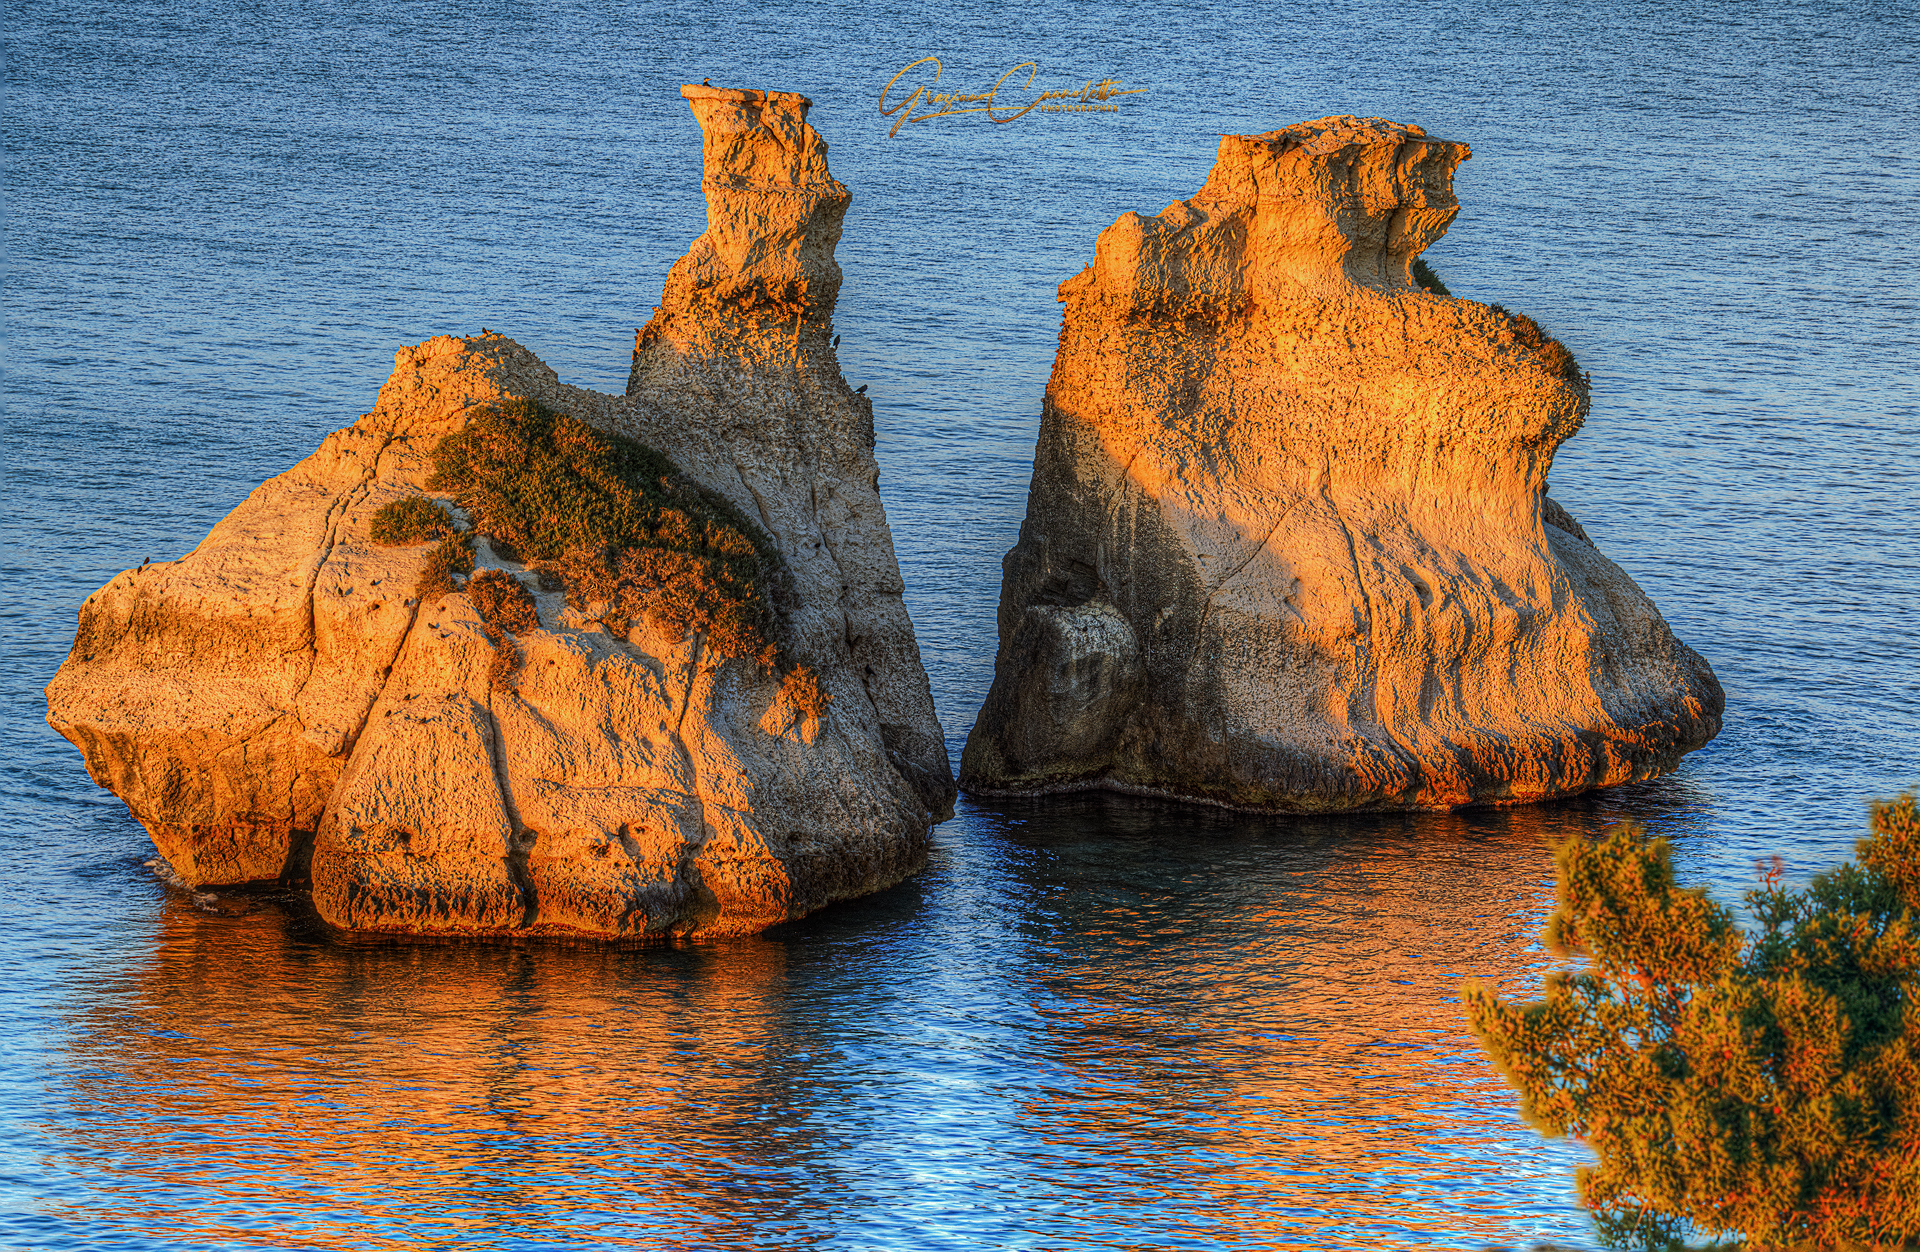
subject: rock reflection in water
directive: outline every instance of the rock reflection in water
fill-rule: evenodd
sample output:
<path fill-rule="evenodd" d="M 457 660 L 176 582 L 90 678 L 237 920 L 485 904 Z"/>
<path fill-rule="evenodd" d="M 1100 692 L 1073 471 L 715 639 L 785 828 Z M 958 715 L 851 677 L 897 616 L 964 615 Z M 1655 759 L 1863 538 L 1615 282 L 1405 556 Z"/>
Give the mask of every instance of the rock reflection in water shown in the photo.
<path fill-rule="evenodd" d="M 51 1130 L 92 1179 L 62 1206 L 69 1218 L 172 1241 L 256 1243 L 297 1233 L 303 1246 L 733 1246 L 805 1243 L 1135 1246 L 1189 1238 L 1220 1246 L 1350 1246 L 1355 1239 L 1484 1245 L 1495 1240 L 1578 1233 L 1570 1203 L 1573 1149 L 1542 1144 L 1505 1112 L 1511 1101 L 1465 1032 L 1456 998 L 1463 975 L 1532 985 L 1544 960 L 1533 943 L 1551 888 L 1545 841 L 1604 824 L 1595 805 L 1289 823 L 1103 796 L 971 807 L 945 828 L 933 870 L 914 884 L 752 940 L 637 950 L 338 942 L 276 907 L 228 917 L 171 897 L 152 920 L 151 950 L 134 983 L 81 992 L 62 1076 L 71 1115 Z"/>
<path fill-rule="evenodd" d="M 1542 963 L 1530 949 L 1551 891 L 1543 845 L 1557 817 L 1522 811 L 1319 824 L 1308 838 L 1281 841 L 1248 819 L 1216 818 L 1228 840 L 1198 857 L 1165 888 L 1134 867 L 1101 869 L 1099 841 L 1081 839 L 1058 854 L 1080 863 L 1065 878 L 1099 885 L 1063 891 L 1075 899 L 1056 969 L 1040 978 L 1045 1053 L 1071 1077 L 1027 1106 L 1032 1132 L 1091 1166 L 1152 1162 L 1166 1177 L 1141 1203 L 1165 1206 L 1187 1189 L 1195 1236 L 1232 1234 L 1258 1246 L 1350 1246 L 1354 1236 L 1446 1239 L 1478 1231 L 1493 1239 L 1512 1233 L 1499 1214 L 1571 1185 L 1534 1145 L 1487 1111 L 1508 1101 L 1462 1027 L 1457 1000 L 1460 979 L 1470 974 L 1534 981 Z M 1194 893 L 1211 898 L 1214 908 L 1189 908 Z"/>

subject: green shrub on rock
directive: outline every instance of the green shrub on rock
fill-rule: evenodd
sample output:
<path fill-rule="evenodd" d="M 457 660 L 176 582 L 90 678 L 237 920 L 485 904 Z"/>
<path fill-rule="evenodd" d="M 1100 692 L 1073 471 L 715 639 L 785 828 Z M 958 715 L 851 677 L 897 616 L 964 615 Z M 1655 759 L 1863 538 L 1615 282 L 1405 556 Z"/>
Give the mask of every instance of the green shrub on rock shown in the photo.
<path fill-rule="evenodd" d="M 413 496 L 390 502 L 375 513 L 370 526 L 370 541 L 379 546 L 394 546 L 433 540 L 451 533 L 453 529 L 451 519 L 442 508 L 427 497 Z"/>
<path fill-rule="evenodd" d="M 1417 258 L 1412 263 L 1411 272 L 1415 284 L 1430 293 L 1449 298 L 1452 294 L 1436 273 L 1423 258 Z"/>
<path fill-rule="evenodd" d="M 1858 858 L 1795 892 L 1770 885 L 1747 895 L 1761 933 L 1744 934 L 1729 911 L 1675 882 L 1666 844 L 1622 832 L 1597 845 L 1574 840 L 1558 849 L 1559 899 L 1544 936 L 1551 951 L 1589 957 L 1590 969 L 1548 976 L 1543 1001 L 1509 1004 L 1477 984 L 1467 989 L 1469 1019 L 1497 1067 L 1520 1092 L 1522 1114 L 1545 1134 L 1578 1136 L 1599 1160 L 1579 1175 L 1581 1197 L 1611 1234 L 1651 1246 L 1676 1246 L 1686 1230 L 1741 1235 L 1756 1247 L 1905 1247 L 1920 1242 L 1920 865 L 1920 816 L 1912 795 L 1872 807 L 1872 836 L 1859 845 Z"/>
<path fill-rule="evenodd" d="M 623 436 L 601 431 L 526 399 L 513 399 L 480 414 L 436 447 L 430 489 L 450 491 L 495 546 L 533 565 L 544 588 L 566 587 L 569 603 L 583 613 L 595 606 L 609 627 L 621 633 L 639 616 L 670 632 L 698 631 L 709 650 L 723 657 L 753 658 L 766 672 L 791 673 L 797 668 L 779 648 L 776 606 L 785 595 L 786 569 L 772 540 L 721 496 L 686 478 L 662 454 Z"/>

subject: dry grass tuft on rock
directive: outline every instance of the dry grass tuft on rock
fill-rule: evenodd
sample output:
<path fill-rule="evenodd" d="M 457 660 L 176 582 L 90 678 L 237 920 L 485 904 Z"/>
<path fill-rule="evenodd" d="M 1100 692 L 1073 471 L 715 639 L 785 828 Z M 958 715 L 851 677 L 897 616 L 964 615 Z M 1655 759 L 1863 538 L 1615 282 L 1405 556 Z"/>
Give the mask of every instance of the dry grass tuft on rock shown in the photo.
<path fill-rule="evenodd" d="M 490 632 L 493 646 L 488 672 L 490 686 L 497 692 L 506 692 L 515 688 L 514 680 L 521 666 L 521 656 L 517 645 L 512 637 L 502 632 Z"/>
<path fill-rule="evenodd" d="M 802 665 L 795 667 L 786 674 L 782 681 L 781 696 L 794 708 L 804 716 L 817 718 L 825 715 L 832 698 L 821 685 L 818 674 L 810 667 Z"/>
<path fill-rule="evenodd" d="M 771 541 L 722 497 L 684 478 L 664 456 L 632 440 L 600 431 L 527 400 L 512 400 L 480 415 L 436 448 L 430 488 L 451 491 L 495 545 L 536 566 L 545 588 L 557 577 L 576 611 L 597 612 L 612 631 L 623 634 L 640 616 L 668 633 L 698 632 L 712 651 L 727 658 L 752 658 L 768 674 L 786 668 L 778 643 L 775 605 L 785 586 L 784 567 Z"/>
<path fill-rule="evenodd" d="M 447 513 L 437 504 L 425 496 L 412 496 L 388 503 L 376 512 L 370 526 L 370 540 L 378 546 L 395 546 L 430 541 L 452 533 L 453 525 Z"/>
<path fill-rule="evenodd" d="M 492 627 L 516 633 L 523 633 L 540 628 L 533 599 L 516 577 L 504 570 L 490 569 L 477 573 L 468 581 L 465 590 L 484 620 Z"/>
<path fill-rule="evenodd" d="M 1537 353 L 1548 370 L 1557 376 L 1574 383 L 1582 382 L 1583 374 L 1574 355 L 1559 341 L 1551 336 L 1531 318 L 1523 314 L 1513 313 L 1499 304 L 1488 306 L 1506 319 L 1508 328 L 1520 345 Z"/>
<path fill-rule="evenodd" d="M 486 625 L 494 649 L 489 668 L 490 685 L 497 691 L 509 690 L 522 662 L 519 648 L 513 637 L 539 628 L 536 606 L 531 596 L 517 578 L 504 570 L 490 569 L 476 574 L 467 582 L 466 591 Z"/>
<path fill-rule="evenodd" d="M 433 549 L 416 585 L 415 596 L 423 604 L 437 602 L 443 595 L 460 588 L 454 576 L 466 574 L 473 569 L 474 559 L 469 536 L 457 533 L 445 539 Z"/>

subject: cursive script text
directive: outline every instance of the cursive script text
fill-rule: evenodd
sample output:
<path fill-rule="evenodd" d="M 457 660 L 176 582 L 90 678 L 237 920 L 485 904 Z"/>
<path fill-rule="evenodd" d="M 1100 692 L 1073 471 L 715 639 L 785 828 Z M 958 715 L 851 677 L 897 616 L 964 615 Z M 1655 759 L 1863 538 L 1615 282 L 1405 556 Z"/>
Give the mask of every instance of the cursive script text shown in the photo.
<path fill-rule="evenodd" d="M 883 117 L 897 117 L 888 134 L 896 137 L 905 125 L 969 113 L 985 113 L 994 124 L 1007 124 L 1035 113 L 1118 112 L 1114 98 L 1145 93 L 1147 88 L 1122 88 L 1118 79 L 1088 80 L 1079 87 L 1048 90 L 1029 96 L 1038 68 L 1037 62 L 1022 62 L 1005 71 L 986 92 L 973 93 L 935 91 L 943 68 L 937 57 L 927 56 L 906 65 L 889 80 L 879 96 L 879 110 Z"/>

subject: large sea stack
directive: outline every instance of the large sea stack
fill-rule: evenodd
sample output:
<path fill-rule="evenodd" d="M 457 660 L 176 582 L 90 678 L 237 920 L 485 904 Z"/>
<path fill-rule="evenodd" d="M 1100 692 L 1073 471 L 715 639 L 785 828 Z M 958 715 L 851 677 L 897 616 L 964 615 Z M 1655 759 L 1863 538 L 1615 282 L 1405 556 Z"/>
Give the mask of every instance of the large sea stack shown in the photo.
<path fill-rule="evenodd" d="M 1675 638 L 1650 600 L 1546 493 L 1554 452 L 1584 421 L 1589 389 L 1572 356 L 1525 317 L 1416 286 L 1410 267 L 1457 214 L 1451 174 L 1469 149 L 1380 119 L 1336 117 L 1223 141 L 1201 191 L 1152 218 L 1127 213 L 1099 237 L 1092 266 L 1060 287 L 1065 323 L 1046 396 L 1026 521 L 1004 567 L 995 682 L 962 757 L 961 786 L 986 795 L 1109 788 L 1281 813 L 1536 801 L 1659 774 L 1717 734 L 1724 696 L 1707 662 Z"/>
<path fill-rule="evenodd" d="M 950 814 L 954 788 L 877 486 L 871 403 L 845 385 L 833 353 L 831 320 L 841 276 L 833 257 L 848 199 L 796 94 L 685 87 L 703 134 L 709 229 L 671 270 L 660 308 L 638 337 L 627 395 L 618 398 L 563 385 L 533 354 L 501 335 L 437 339 L 400 351 L 374 410 L 250 496 L 189 555 L 122 573 L 84 603 L 74 649 L 48 688 L 49 722 L 84 751 L 91 776 L 126 802 L 180 877 L 195 885 L 307 879 L 325 920 L 352 930 L 621 936 L 743 934 L 897 882 L 924 864 L 932 824 Z M 764 574 L 765 655 L 746 656 L 683 624 L 710 587 L 694 581 L 678 610 L 640 611 L 633 604 L 666 604 L 677 584 L 648 585 L 647 571 L 706 568 L 676 548 L 621 567 L 616 549 L 573 555 L 625 576 L 625 608 L 607 585 L 568 585 L 563 570 L 477 531 L 436 543 L 375 543 L 370 528 L 383 506 L 424 494 L 450 501 L 441 441 L 503 420 L 503 412 L 572 432 L 570 447 L 612 456 L 600 432 L 634 439 L 666 459 L 619 445 L 683 532 L 673 543 Z M 478 567 L 464 582 L 446 544 L 469 551 Z"/>

